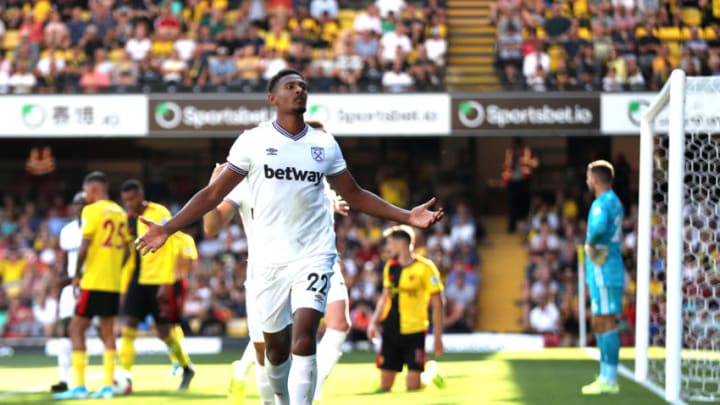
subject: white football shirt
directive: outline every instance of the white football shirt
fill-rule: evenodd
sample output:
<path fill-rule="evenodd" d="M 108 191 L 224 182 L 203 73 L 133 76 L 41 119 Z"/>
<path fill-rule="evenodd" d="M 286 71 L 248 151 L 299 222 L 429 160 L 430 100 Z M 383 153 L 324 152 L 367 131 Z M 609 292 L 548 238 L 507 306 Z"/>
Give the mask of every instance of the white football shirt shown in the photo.
<path fill-rule="evenodd" d="M 64 250 L 67 257 L 67 273 L 70 278 L 75 276 L 78 255 L 78 251 L 82 241 L 82 237 L 80 225 L 80 221 L 76 219 L 73 219 L 62 228 L 59 237 L 59 245 L 62 250 Z"/>
<path fill-rule="evenodd" d="M 272 125 L 256 127 L 241 134 L 231 148 L 227 159 L 228 168 L 246 176 L 249 189 L 249 211 L 252 224 L 252 252 L 254 262 L 265 264 L 284 264 L 303 258 L 327 254 L 336 254 L 332 212 L 328 209 L 324 180 L 328 176 L 338 175 L 346 171 L 346 164 L 338 144 L 330 134 L 307 126 L 297 135 L 289 134 L 274 121 Z"/>

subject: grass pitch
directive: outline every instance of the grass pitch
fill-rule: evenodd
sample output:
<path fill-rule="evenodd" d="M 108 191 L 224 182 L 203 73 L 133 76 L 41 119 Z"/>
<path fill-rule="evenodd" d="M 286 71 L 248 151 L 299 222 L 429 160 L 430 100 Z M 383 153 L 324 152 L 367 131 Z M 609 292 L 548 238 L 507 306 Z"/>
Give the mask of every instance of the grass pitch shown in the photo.
<path fill-rule="evenodd" d="M 374 355 L 369 353 L 354 353 L 344 355 L 326 383 L 324 391 L 324 405 L 383 405 L 387 404 L 430 405 L 525 404 L 587 404 L 638 405 L 662 403 L 661 399 L 632 381 L 621 378 L 621 395 L 600 397 L 582 397 L 580 387 L 592 380 L 598 371 L 598 364 L 578 349 L 547 349 L 539 352 L 483 354 L 448 354 L 438 361 L 448 387 L 442 391 L 432 386 L 421 392 L 407 393 L 404 389 L 404 374 L 399 375 L 392 393 L 374 393 L 379 384 L 379 373 L 374 366 Z M 193 356 L 197 374 L 188 393 L 174 393 L 180 378 L 169 376 L 170 366 L 165 356 L 138 356 L 133 372 L 133 395 L 108 400 L 52 401 L 48 388 L 57 378 L 55 359 L 37 354 L 18 354 L 9 358 L 0 358 L 0 404 L 66 404 L 71 405 L 99 401 L 114 405 L 138 404 L 143 405 L 178 404 L 228 404 L 226 396 L 230 373 L 230 362 L 240 357 L 240 352 L 225 352 L 219 355 Z M 101 385 L 102 368 L 99 357 L 93 357 L 87 370 L 89 390 L 93 391 Z M 254 384 L 254 378 L 250 375 L 246 391 L 246 404 L 259 404 L 259 399 Z"/>

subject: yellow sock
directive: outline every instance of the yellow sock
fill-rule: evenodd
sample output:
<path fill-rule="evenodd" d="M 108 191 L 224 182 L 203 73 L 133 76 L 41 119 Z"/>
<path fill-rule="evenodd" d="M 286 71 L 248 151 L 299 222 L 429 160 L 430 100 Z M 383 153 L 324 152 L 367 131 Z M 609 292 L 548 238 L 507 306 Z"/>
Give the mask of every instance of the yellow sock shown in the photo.
<path fill-rule="evenodd" d="M 137 331 L 134 328 L 124 327 L 122 328 L 121 337 L 120 352 L 119 356 L 121 368 L 130 371 L 134 363 L 135 355 L 135 349 L 134 344 Z"/>
<path fill-rule="evenodd" d="M 182 367 L 186 367 L 190 362 L 189 356 L 187 354 L 183 349 L 178 340 L 177 341 L 171 333 L 165 341 L 169 351 L 176 360 L 177 358 L 178 364 Z"/>
<path fill-rule="evenodd" d="M 182 346 L 182 341 L 184 338 L 184 333 L 180 325 L 176 325 L 170 329 L 170 336 Z M 170 350 L 168 353 L 172 364 L 179 364 L 179 361 L 173 353 Z"/>
<path fill-rule="evenodd" d="M 87 362 L 87 353 L 84 351 L 73 351 L 71 355 L 71 365 L 75 375 L 75 386 L 85 386 L 85 370 Z"/>
<path fill-rule="evenodd" d="M 105 382 L 104 386 L 113 386 L 114 373 L 116 357 L 116 350 L 105 350 L 103 354 L 103 366 L 105 374 Z"/>

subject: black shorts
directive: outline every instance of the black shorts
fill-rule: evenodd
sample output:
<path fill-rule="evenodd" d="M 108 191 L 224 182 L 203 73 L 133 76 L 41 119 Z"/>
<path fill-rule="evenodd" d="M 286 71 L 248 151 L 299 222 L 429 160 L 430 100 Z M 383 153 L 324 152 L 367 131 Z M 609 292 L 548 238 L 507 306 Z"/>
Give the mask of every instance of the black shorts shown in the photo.
<path fill-rule="evenodd" d="M 180 279 L 175 282 L 171 287 L 170 295 L 171 299 L 170 303 L 169 318 L 170 322 L 175 323 L 180 322 L 182 315 L 184 304 L 188 288 L 186 279 Z"/>
<path fill-rule="evenodd" d="M 174 323 L 179 321 L 179 315 L 182 307 L 178 302 L 178 293 L 183 293 L 183 288 L 177 289 L 174 284 L 164 285 L 143 285 L 136 282 L 131 282 L 129 286 L 125 297 L 123 314 L 127 316 L 131 316 L 141 321 L 143 321 L 147 315 L 151 315 L 157 324 L 161 324 Z M 162 296 L 158 294 L 160 292 Z"/>
<path fill-rule="evenodd" d="M 382 333 L 382 343 L 380 352 L 378 354 L 376 364 L 379 369 L 399 372 L 403 370 L 403 365 L 406 364 L 409 370 L 422 372 L 426 361 L 425 340 L 425 332 L 420 332 L 411 334 L 387 333 Z"/>
<path fill-rule="evenodd" d="M 93 290 L 80 290 L 75 309 L 75 315 L 87 318 L 91 318 L 95 316 L 104 317 L 113 317 L 118 316 L 119 310 L 119 293 Z"/>

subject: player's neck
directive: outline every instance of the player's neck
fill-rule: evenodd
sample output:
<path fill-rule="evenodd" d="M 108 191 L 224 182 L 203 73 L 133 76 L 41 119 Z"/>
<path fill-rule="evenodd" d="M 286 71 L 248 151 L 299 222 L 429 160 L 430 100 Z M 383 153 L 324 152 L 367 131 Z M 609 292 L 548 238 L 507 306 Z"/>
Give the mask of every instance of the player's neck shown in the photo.
<path fill-rule="evenodd" d="M 398 259 L 397 259 L 399 263 L 402 267 L 406 267 L 410 265 L 415 259 L 415 255 L 411 252 L 406 252 L 408 253 L 403 252 L 398 255 Z"/>
<path fill-rule="evenodd" d="M 603 194 L 612 188 L 608 186 L 596 186 L 595 196 L 596 198 Z"/>
<path fill-rule="evenodd" d="M 285 114 L 277 116 L 276 121 L 278 125 L 288 132 L 292 134 L 297 134 L 301 132 L 305 127 L 305 123 L 302 114 L 290 113 Z"/>

